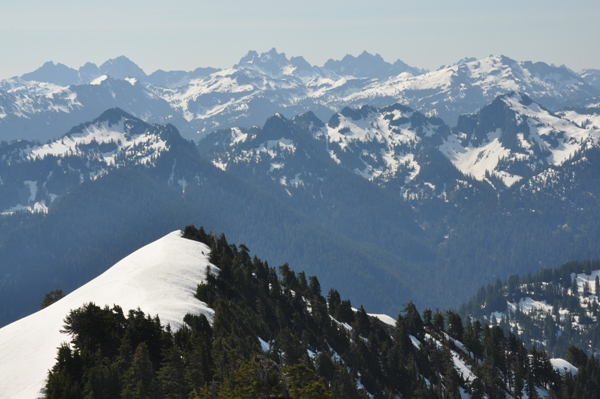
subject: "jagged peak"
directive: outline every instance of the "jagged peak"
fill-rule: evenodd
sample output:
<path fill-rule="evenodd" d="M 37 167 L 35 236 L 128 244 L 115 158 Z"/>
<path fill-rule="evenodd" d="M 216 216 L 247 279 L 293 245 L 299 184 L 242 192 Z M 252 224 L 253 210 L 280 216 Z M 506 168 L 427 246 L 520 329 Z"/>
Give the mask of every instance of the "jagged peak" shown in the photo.
<path fill-rule="evenodd" d="M 412 113 L 416 111 L 410 107 L 407 106 L 399 103 L 397 103 L 384 107 L 379 110 L 383 113 L 388 112 L 399 111 L 403 113 Z"/>
<path fill-rule="evenodd" d="M 358 58 L 366 59 L 374 59 L 381 62 L 386 62 L 380 54 L 376 53 L 377 54 L 372 54 L 366 51 L 366 50 L 362 50 L 364 51 L 355 58 L 360 59 Z"/>
<path fill-rule="evenodd" d="M 353 109 L 348 107 L 344 107 L 339 113 L 344 116 L 353 120 L 365 119 L 368 115 L 372 113 L 377 112 L 377 109 L 368 105 L 364 105 L 359 108 Z"/>
<path fill-rule="evenodd" d="M 273 48 L 267 52 L 259 53 L 251 49 L 246 55 L 242 57 L 238 63 L 238 65 L 250 64 L 254 64 L 281 63 L 288 64 L 289 61 L 284 53 L 278 53 L 276 49 L 277 48 Z"/>
<path fill-rule="evenodd" d="M 365 50 L 357 56 L 347 54 L 340 60 L 336 60 L 330 59 L 324 64 L 324 68 L 328 69 L 338 74 L 372 78 L 385 79 L 404 72 L 408 72 L 414 75 L 422 74 L 423 70 L 416 68 L 410 66 L 398 59 L 392 64 L 384 60 L 382 56 L 378 54 L 371 54 Z"/>
<path fill-rule="evenodd" d="M 280 125 L 283 123 L 289 123 L 289 120 L 284 116 L 280 113 L 275 113 L 275 114 L 267 119 L 264 124 L 263 129 L 271 126 L 272 125 Z"/>
<path fill-rule="evenodd" d="M 248 68 L 270 73 L 274 75 L 285 74 L 290 74 L 293 70 L 303 71 L 307 71 L 313 68 L 302 56 L 292 57 L 289 60 L 284 53 L 279 53 L 274 47 L 270 51 L 259 54 L 257 51 L 251 50 L 244 56 L 240 60 L 233 68 L 237 68 L 244 69 Z"/>
<path fill-rule="evenodd" d="M 100 73 L 109 74 L 113 77 L 117 79 L 123 79 L 127 77 L 143 78 L 147 77 L 146 73 L 136 64 L 124 55 L 122 55 L 115 58 L 110 59 L 105 62 L 99 67 Z"/>
<path fill-rule="evenodd" d="M 325 123 L 315 115 L 313 111 L 309 111 L 302 113 L 293 117 L 292 120 L 293 123 L 304 127 L 308 127 L 312 124 L 313 127 L 319 129 L 325 126 Z"/>

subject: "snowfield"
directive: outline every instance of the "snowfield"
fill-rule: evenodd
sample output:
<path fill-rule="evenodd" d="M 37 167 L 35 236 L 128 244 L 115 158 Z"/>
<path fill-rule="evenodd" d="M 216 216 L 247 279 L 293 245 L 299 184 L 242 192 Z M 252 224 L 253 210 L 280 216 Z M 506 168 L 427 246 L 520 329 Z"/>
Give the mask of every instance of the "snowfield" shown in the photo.
<path fill-rule="evenodd" d="M 188 313 L 197 314 L 204 313 L 211 321 L 215 312 L 194 297 L 197 285 L 204 280 L 207 267 L 215 273 L 219 270 L 208 263 L 209 248 L 204 244 L 181 237 L 181 231 L 175 231 L 162 238 L 145 246 L 123 259 L 101 275 L 50 306 L 0 329 L 0 398 L 23 399 L 42 398 L 48 370 L 53 366 L 59 345 L 70 340 L 70 336 L 60 333 L 67 312 L 91 301 L 100 307 L 117 305 L 121 306 L 125 314 L 131 309 L 139 308 L 146 314 L 159 316 L 163 325 L 170 324 L 173 329 L 181 328 L 183 317 Z"/>

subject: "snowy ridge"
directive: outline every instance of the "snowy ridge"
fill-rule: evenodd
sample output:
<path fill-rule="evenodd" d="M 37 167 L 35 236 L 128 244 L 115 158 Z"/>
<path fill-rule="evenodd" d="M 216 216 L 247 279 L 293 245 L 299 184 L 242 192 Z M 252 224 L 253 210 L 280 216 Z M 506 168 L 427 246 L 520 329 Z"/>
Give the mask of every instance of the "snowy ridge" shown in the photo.
<path fill-rule="evenodd" d="M 552 67 L 542 63 L 518 62 L 502 55 L 493 55 L 481 60 L 469 60 L 416 76 L 401 74 L 382 82 L 375 82 L 343 99 L 345 102 L 352 103 L 362 102 L 373 103 L 379 98 L 384 97 L 393 98 L 400 102 L 429 115 L 439 116 L 452 125 L 460 114 L 474 112 L 485 103 L 490 102 L 497 96 L 512 91 L 522 92 L 548 106 L 555 107 L 573 98 L 581 98 L 594 95 L 596 89 L 586 85 L 580 77 L 565 68 Z"/>
<path fill-rule="evenodd" d="M 537 186 L 559 173 L 555 170 L 585 151 L 600 146 L 600 130 L 589 124 L 584 128 L 560 113 L 554 114 L 523 94 L 513 92 L 499 97 L 475 114 L 461 116 L 458 126 L 452 130 L 438 118 L 432 118 L 401 104 L 380 108 L 368 106 L 352 109 L 347 107 L 332 116 L 327 124 L 317 121 L 318 125 L 300 126 L 304 133 L 319 141 L 334 162 L 366 179 L 383 186 L 397 185 L 406 198 L 414 199 L 432 195 L 445 199 L 446 189 L 453 191 L 460 184 L 456 179 L 466 180 L 473 179 L 487 183 L 497 190 L 503 190 L 519 183 Z M 287 159 L 296 152 L 299 144 L 285 134 L 287 127 L 275 127 L 276 132 L 266 139 L 256 135 L 260 129 L 231 128 L 225 136 L 212 136 L 206 141 L 218 151 L 208 153 L 213 164 L 225 170 L 236 164 L 257 164 L 268 158 L 271 162 L 269 173 L 278 170 L 285 174 Z M 423 153 L 432 148 L 437 149 L 464 177 L 452 174 L 451 180 L 440 180 L 439 176 L 420 176 L 425 159 Z M 293 180 L 300 171 L 288 172 L 287 181 Z M 438 158 L 432 168 L 446 167 Z M 217 143 L 222 140 L 222 149 Z M 280 115 L 275 118 L 285 119 Z"/>
<path fill-rule="evenodd" d="M 525 314 L 542 319 L 548 314 L 552 315 L 556 313 L 560 315 L 560 320 L 564 321 L 571 312 L 564 308 L 554 309 L 553 304 L 547 304 L 545 300 L 537 300 L 529 296 L 524 296 L 517 303 L 507 302 L 507 311 L 513 312 L 519 311 Z M 581 273 L 577 274 L 571 273 L 571 279 L 577 282 L 577 290 L 575 291 L 571 288 L 567 289 L 569 293 L 577 296 L 579 303 L 582 308 L 587 309 L 589 303 L 597 302 L 600 297 L 600 292 L 594 292 L 595 283 L 595 279 L 600 276 L 600 270 L 596 270 L 589 274 Z M 598 318 L 592 310 L 585 313 L 592 321 Z M 573 316 L 574 325 L 577 325 L 580 316 Z M 497 312 L 496 316 L 501 316 L 499 318 L 503 316 L 501 312 Z"/>
<path fill-rule="evenodd" d="M 169 150 L 166 141 L 159 136 L 148 131 L 136 134 L 129 133 L 134 126 L 125 120 L 121 120 L 116 125 L 106 121 L 85 127 L 81 133 L 74 133 L 44 145 L 30 148 L 25 151 L 25 159 L 30 160 L 43 159 L 49 156 L 60 157 L 72 156 L 91 157 L 96 161 L 106 166 L 118 166 L 118 159 L 126 158 L 136 164 L 149 165 L 163 152 Z M 90 147 L 96 147 L 97 150 L 88 151 Z M 103 144 L 108 149 L 103 152 Z"/>
<path fill-rule="evenodd" d="M 5 202 L 0 204 L 0 212 L 9 213 L 25 210 L 32 212 L 46 212 L 52 202 L 78 184 L 104 176 L 111 171 L 122 167 L 140 165 L 148 168 L 155 167 L 160 159 L 170 152 L 174 142 L 182 140 L 176 130 L 171 126 L 150 125 L 118 109 L 105 111 L 97 120 L 76 127 L 62 137 L 42 145 L 24 141 L 0 145 L 0 164 L 5 168 L 3 173 L 4 189 L 8 194 L 4 198 Z M 64 180 L 65 175 L 70 177 L 66 187 Z M 24 185 L 31 195 L 25 195 L 23 189 Z"/>
<path fill-rule="evenodd" d="M 168 89 L 155 87 L 149 89 L 170 103 L 172 107 L 180 112 L 188 122 L 196 121 L 207 124 L 202 129 L 207 132 L 222 125 L 210 120 L 224 117 L 229 120 L 245 119 L 250 118 L 252 113 L 258 111 L 253 108 L 255 103 L 264 107 L 266 103 L 270 103 L 269 107 L 275 112 L 290 107 L 299 110 L 309 110 L 312 100 L 308 101 L 306 106 L 296 107 L 305 100 L 323 97 L 330 91 L 345 85 L 348 79 L 322 68 L 312 66 L 300 57 L 293 57 L 288 60 L 284 53 L 278 53 L 273 48 L 270 52 L 261 54 L 251 51 L 231 68 L 217 71 L 203 78 L 195 79 L 184 85 Z"/>
<path fill-rule="evenodd" d="M 183 317 L 188 313 L 197 314 L 204 313 L 211 321 L 214 312 L 194 297 L 197 285 L 204 280 L 207 267 L 217 273 L 216 267 L 210 265 L 208 259 L 209 248 L 202 243 L 182 238 L 180 231 L 175 231 L 127 256 L 104 273 L 52 305 L 0 329 L 0 398 L 32 399 L 41 397 L 48 370 L 54 365 L 57 347 L 63 342 L 69 341 L 69 336 L 60 333 L 64 318 L 69 311 L 92 301 L 100 307 L 118 305 L 126 312 L 130 309 L 140 309 L 148 315 L 158 315 L 163 325 L 170 324 L 172 328 L 181 328 Z"/>
<path fill-rule="evenodd" d="M 81 103 L 78 99 L 78 94 L 67 87 L 60 87 L 49 83 L 41 82 L 26 82 L 26 84 L 11 89 L 5 92 L 0 91 L 0 105 L 4 119 L 9 115 L 20 118 L 32 118 L 40 114 L 47 112 L 69 113 L 82 107 Z"/>
<path fill-rule="evenodd" d="M 329 164 L 329 159 L 324 147 L 312 135 L 322 135 L 321 127 L 325 125 L 310 112 L 289 120 L 279 114 L 270 117 L 262 128 L 256 126 L 250 129 L 236 128 L 223 129 L 210 134 L 200 141 L 198 147 L 201 153 L 217 167 L 247 179 L 255 179 L 259 177 L 273 188 L 287 197 L 294 196 L 294 190 L 311 187 L 317 190 L 321 186 Z"/>

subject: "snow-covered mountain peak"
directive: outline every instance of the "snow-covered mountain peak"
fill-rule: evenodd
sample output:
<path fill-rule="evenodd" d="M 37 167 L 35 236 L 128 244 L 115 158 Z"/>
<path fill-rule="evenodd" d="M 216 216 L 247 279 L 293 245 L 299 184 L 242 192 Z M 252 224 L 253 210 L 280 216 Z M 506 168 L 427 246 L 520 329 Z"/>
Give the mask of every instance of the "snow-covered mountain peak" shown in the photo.
<path fill-rule="evenodd" d="M 456 64 L 429 72 L 410 67 L 399 60 L 391 64 L 378 55 L 364 52 L 356 56 L 347 55 L 341 61 L 329 60 L 324 67 L 311 66 L 303 57 L 291 57 L 272 49 L 263 53 L 250 51 L 229 69 L 200 68 L 192 72 L 180 71 L 157 71 L 149 76 L 129 59 L 121 57 L 107 61 L 98 67 L 90 62 L 75 71 L 50 62 L 43 67 L 45 83 L 17 78 L 0 83 L 0 131 L 6 139 L 22 138 L 44 140 L 56 137 L 71 126 L 107 108 L 118 106 L 149 121 L 158 123 L 175 122 L 186 137 L 197 137 L 225 127 L 261 125 L 268 116 L 278 112 L 292 115 L 312 110 L 323 120 L 345 107 L 356 108 L 366 104 L 379 108 L 395 103 L 402 103 L 426 115 L 442 118 L 448 125 L 455 125 L 460 115 L 474 112 L 500 95 L 512 91 L 525 93 L 536 102 L 551 110 L 562 109 L 565 103 L 600 95 L 600 91 L 592 86 L 593 72 L 580 76 L 563 67 L 556 67 L 538 62 L 521 62 L 502 55 L 492 55 L 481 60 L 465 59 Z M 49 120 L 61 128 L 50 132 L 45 129 Z M 56 86 L 65 88 L 69 84 L 69 93 L 56 93 Z M 111 77 L 102 81 L 103 74 Z"/>
<path fill-rule="evenodd" d="M 333 160 L 367 179 L 386 184 L 393 180 L 398 181 L 401 186 L 411 181 L 418 175 L 420 167 L 416 160 L 416 156 L 424 141 L 435 142 L 435 137 L 445 137 L 448 129 L 441 121 L 429 118 L 401 104 L 396 104 L 379 109 L 367 105 L 357 109 L 346 108 L 334 115 L 323 129 L 329 154 Z"/>
<path fill-rule="evenodd" d="M 512 92 L 497 97 L 492 103 L 482 108 L 477 114 L 461 116 L 454 133 L 439 147 L 442 152 L 462 172 L 479 180 L 486 180 L 496 187 L 496 181 L 501 181 L 503 186 L 509 187 L 523 178 L 539 173 L 546 168 L 559 166 L 579 152 L 592 146 L 597 146 L 600 138 L 599 132 L 584 129 L 576 124 L 545 109 L 526 95 L 521 93 Z"/>
<path fill-rule="evenodd" d="M 166 141 L 161 135 L 151 130 L 150 126 L 122 110 L 115 108 L 104 112 L 101 116 L 91 122 L 75 127 L 60 139 L 52 141 L 41 146 L 31 148 L 27 159 L 43 159 L 48 156 L 63 157 L 77 155 L 87 157 L 91 157 L 107 166 L 110 165 L 117 166 L 118 157 L 127 155 L 127 162 L 133 161 L 140 164 L 148 164 L 168 148 Z"/>
<path fill-rule="evenodd" d="M 452 64 L 451 66 L 454 66 L 464 64 L 470 62 L 477 61 L 477 58 L 473 57 L 465 57 L 461 59 Z M 447 65 L 443 65 L 437 70 L 446 68 L 449 66 Z"/>
<path fill-rule="evenodd" d="M 0 143 L 0 163 L 4 171 L 3 175 L 5 195 L 0 203 L 0 213 L 10 213 L 27 210 L 32 212 L 47 211 L 51 203 L 81 184 L 91 180 L 95 180 L 117 169 L 125 167 L 141 167 L 154 169 L 168 185 L 175 185 L 178 180 L 192 178 L 185 166 L 188 161 L 195 162 L 194 144 L 183 139 L 173 125 L 150 125 L 120 109 L 116 108 L 105 111 L 101 116 L 90 122 L 76 126 L 60 138 L 41 144 L 26 141 L 7 143 Z M 181 188 L 185 190 L 185 185 L 180 184 Z"/>
<path fill-rule="evenodd" d="M 208 261 L 209 247 L 199 242 L 182 238 L 180 231 L 175 231 L 129 255 L 101 275 L 50 306 L 0 329 L 0 397 L 34 399 L 42 396 L 48 371 L 55 362 L 57 347 L 69 340 L 68 336 L 61 333 L 64 318 L 69 312 L 91 302 L 100 307 L 118 305 L 126 312 L 130 309 L 139 309 L 151 316 L 158 315 L 163 325 L 169 324 L 174 329 L 181 328 L 186 313 L 206 315 L 211 321 L 215 312 L 194 297 L 198 283 L 203 282 L 208 268 L 215 274 L 219 271 Z"/>

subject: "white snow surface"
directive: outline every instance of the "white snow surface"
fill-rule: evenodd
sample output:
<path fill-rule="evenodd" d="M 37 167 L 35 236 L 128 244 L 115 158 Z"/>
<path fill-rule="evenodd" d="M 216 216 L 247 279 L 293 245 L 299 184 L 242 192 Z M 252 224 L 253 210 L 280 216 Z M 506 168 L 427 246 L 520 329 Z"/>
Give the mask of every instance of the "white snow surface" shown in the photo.
<path fill-rule="evenodd" d="M 108 75 L 101 75 L 101 76 L 95 79 L 90 82 L 90 85 L 99 85 L 103 82 L 108 79 Z"/>
<path fill-rule="evenodd" d="M 587 129 L 600 130 L 600 113 L 586 114 L 581 114 L 575 111 L 565 111 L 558 114 L 564 118 L 578 125 L 583 128 Z"/>
<path fill-rule="evenodd" d="M 396 320 L 390 316 L 386 314 L 368 314 L 369 316 L 374 317 L 378 319 L 385 324 L 395 327 L 396 325 Z"/>
<path fill-rule="evenodd" d="M 31 399 L 42 397 L 48 370 L 54 365 L 58 347 L 64 342 L 70 341 L 70 336 L 60 333 L 64 319 L 68 312 L 90 302 L 102 307 L 117 305 L 121 306 L 125 314 L 131 309 L 139 308 L 145 313 L 153 316 L 158 315 L 163 325 L 170 324 L 173 329 L 180 328 L 186 313 L 199 314 L 203 312 L 211 321 L 215 312 L 194 297 L 197 284 L 204 280 L 207 267 L 215 273 L 219 270 L 208 262 L 209 248 L 204 244 L 181 237 L 181 231 L 174 231 L 126 257 L 101 275 L 50 306 L 0 329 L 0 398 Z"/>
<path fill-rule="evenodd" d="M 560 358 L 552 358 L 554 359 L 550 359 L 550 361 L 553 367 L 562 374 L 568 373 L 569 372 L 574 375 L 578 372 L 578 368 L 572 365 L 572 364 L 565 360 Z"/>
<path fill-rule="evenodd" d="M 476 377 L 456 352 L 452 351 L 451 350 L 452 359 L 456 369 L 461 374 L 464 379 L 470 381 L 468 382 L 472 382 L 474 381 Z"/>

